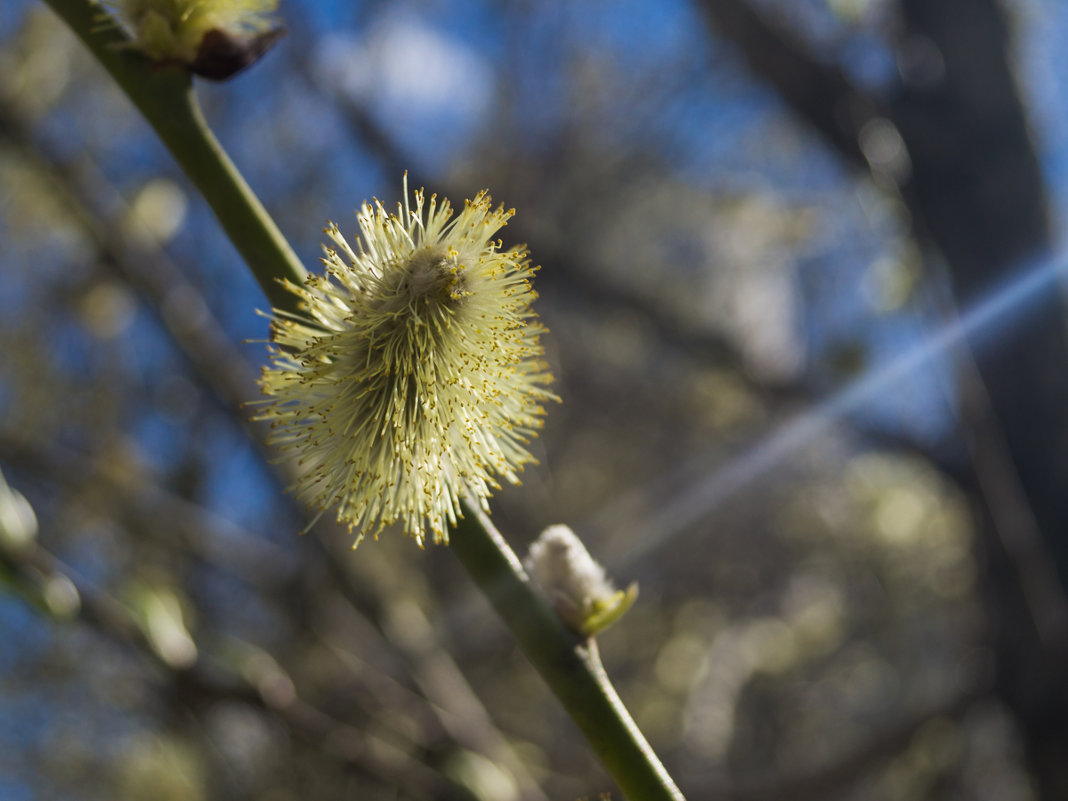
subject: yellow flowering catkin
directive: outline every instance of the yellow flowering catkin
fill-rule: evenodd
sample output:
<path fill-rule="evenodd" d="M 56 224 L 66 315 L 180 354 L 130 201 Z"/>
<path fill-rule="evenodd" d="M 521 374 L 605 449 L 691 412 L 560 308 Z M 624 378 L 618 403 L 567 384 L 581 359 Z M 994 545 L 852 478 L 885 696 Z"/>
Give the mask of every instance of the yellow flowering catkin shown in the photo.
<path fill-rule="evenodd" d="M 448 542 L 447 524 L 455 524 L 464 495 L 483 506 L 501 478 L 515 484 L 522 466 L 535 460 L 525 447 L 541 426 L 545 401 L 557 399 L 547 388 L 552 381 L 539 339 L 544 330 L 533 310 L 532 268 L 522 245 L 506 250 L 491 238 L 515 212 L 492 208 L 489 194 L 481 192 L 454 216 L 449 202 L 414 192 L 414 209 L 406 199 L 392 215 L 378 202 L 364 204 L 358 216 L 362 236 L 353 249 L 333 223 L 324 230 L 335 246 L 325 248 L 325 274 L 309 276 L 304 286 L 285 284 L 300 300 L 299 314 L 273 311 L 268 366 L 264 368 L 260 386 L 267 397 L 257 418 L 272 421 L 272 442 L 299 462 L 298 495 L 318 510 L 336 509 L 337 520 L 356 533 L 358 542 L 397 520 L 422 547 L 428 531 L 435 542 Z"/>

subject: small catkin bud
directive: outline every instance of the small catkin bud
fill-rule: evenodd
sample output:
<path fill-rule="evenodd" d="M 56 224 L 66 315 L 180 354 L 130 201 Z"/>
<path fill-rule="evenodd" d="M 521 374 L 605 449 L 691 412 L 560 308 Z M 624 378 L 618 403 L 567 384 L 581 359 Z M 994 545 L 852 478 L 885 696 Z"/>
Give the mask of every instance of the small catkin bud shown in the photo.
<path fill-rule="evenodd" d="M 285 32 L 277 26 L 273 15 L 277 7 L 277 0 L 105 0 L 103 4 L 113 12 L 117 21 L 131 36 L 131 46 L 155 62 L 184 64 L 191 72 L 213 80 L 225 80 L 258 60 Z"/>
<path fill-rule="evenodd" d="M 605 574 L 604 568 L 594 560 L 576 534 L 567 525 L 554 525 L 544 530 L 531 546 L 525 564 L 535 581 L 545 593 L 554 609 L 566 625 L 576 633 L 589 637 L 605 629 L 621 617 L 637 599 L 638 586 L 634 582 L 625 590 L 616 590 Z"/>
<path fill-rule="evenodd" d="M 31 505 L 22 494 L 8 485 L 2 473 L 0 473 L 0 549 L 17 552 L 31 546 L 36 538 L 38 531 L 37 518 Z"/>

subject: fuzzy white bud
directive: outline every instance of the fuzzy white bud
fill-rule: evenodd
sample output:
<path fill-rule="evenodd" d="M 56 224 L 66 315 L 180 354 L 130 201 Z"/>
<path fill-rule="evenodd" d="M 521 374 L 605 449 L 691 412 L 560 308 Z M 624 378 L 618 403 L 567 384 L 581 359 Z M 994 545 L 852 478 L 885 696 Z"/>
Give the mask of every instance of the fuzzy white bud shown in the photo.
<path fill-rule="evenodd" d="M 12 551 L 18 551 L 31 545 L 36 538 L 38 531 L 37 518 L 31 505 L 22 494 L 8 485 L 2 473 L 0 473 L 0 548 Z"/>
<path fill-rule="evenodd" d="M 575 632 L 589 637 L 609 626 L 627 611 L 637 597 L 637 584 L 631 584 L 625 591 L 616 589 L 606 575 L 603 567 L 594 560 L 576 534 L 566 524 L 547 527 L 531 546 L 525 564 L 535 581 L 545 593 L 554 609 L 566 625 Z"/>

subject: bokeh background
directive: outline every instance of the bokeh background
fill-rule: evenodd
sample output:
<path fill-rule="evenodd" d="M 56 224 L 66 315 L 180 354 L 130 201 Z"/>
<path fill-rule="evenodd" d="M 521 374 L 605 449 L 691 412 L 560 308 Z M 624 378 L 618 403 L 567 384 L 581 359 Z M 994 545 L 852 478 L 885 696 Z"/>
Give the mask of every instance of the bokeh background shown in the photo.
<path fill-rule="evenodd" d="M 315 268 L 326 219 L 355 234 L 355 210 L 365 198 L 399 201 L 402 175 L 458 202 L 484 187 L 518 213 L 503 238 L 530 244 L 559 396 L 522 485 L 494 497 L 493 518 L 519 552 L 549 523 L 570 523 L 621 584 L 640 582 L 640 602 L 599 644 L 623 697 L 690 799 L 1060 800 L 1068 796 L 1068 350 L 1058 278 L 1068 159 L 1063 83 L 1068 11 L 1056 0 L 615 0 L 329 2 L 282 0 L 288 36 L 254 68 L 227 84 L 196 87 L 210 123 L 307 265 Z M 324 524 L 309 533 L 247 420 L 266 333 L 263 296 L 202 201 L 116 87 L 41 2 L 6 0 L 0 7 L 0 470 L 36 513 L 35 530 L 19 497 L 0 491 L 0 800 L 149 801 L 380 799 L 540 801 L 596 797 L 614 786 L 446 548 L 420 549 L 394 531 L 351 552 L 349 534 Z"/>

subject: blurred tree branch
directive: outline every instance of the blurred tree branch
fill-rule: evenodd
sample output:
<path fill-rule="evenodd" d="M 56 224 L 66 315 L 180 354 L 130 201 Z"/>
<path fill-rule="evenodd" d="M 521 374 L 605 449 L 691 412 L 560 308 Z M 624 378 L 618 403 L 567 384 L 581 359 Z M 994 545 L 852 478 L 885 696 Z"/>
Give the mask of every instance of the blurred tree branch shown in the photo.
<path fill-rule="evenodd" d="M 944 259 L 959 307 L 964 308 L 1052 257 L 1042 180 L 1009 64 L 1010 35 L 1003 10 L 995 0 L 901 0 L 902 32 L 895 43 L 902 81 L 884 102 L 857 90 L 838 68 L 816 57 L 743 0 L 702 0 L 701 5 L 718 32 L 739 46 L 754 74 L 774 87 L 784 102 L 854 168 L 869 169 L 881 186 L 895 185 L 911 214 L 916 235 L 933 261 Z M 1068 696 L 1060 678 L 1068 668 L 1068 633 L 1064 588 L 1068 575 L 1068 543 L 1062 535 L 1068 520 L 1068 496 L 1061 485 L 1068 472 L 1068 373 L 1057 366 L 1068 363 L 1064 307 L 1059 293 L 1048 292 L 1013 323 L 1012 329 L 990 337 L 984 330 L 971 338 L 975 364 L 989 401 L 981 416 L 996 423 L 978 423 L 975 411 L 985 404 L 972 398 L 968 421 L 981 453 L 974 465 L 983 502 L 979 506 L 979 546 L 985 556 L 989 617 L 999 656 L 999 689 L 1019 721 L 1043 800 L 1068 796 L 1068 774 L 1061 756 L 1068 748 Z M 900 136 L 910 165 L 906 172 L 887 176 L 866 156 L 863 145 L 864 125 L 877 119 L 890 123 Z M 1060 588 L 1042 596 L 1057 609 L 1037 608 L 1026 584 L 1034 579 L 1032 555 L 1021 561 L 1021 542 L 1032 553 L 1045 550 L 1060 576 Z M 1023 499 L 1009 502 L 1018 512 L 1006 514 L 1005 501 L 1018 491 Z M 1011 471 L 991 469 L 991 459 L 1012 464 Z M 1053 622 L 1055 631 L 1039 632 L 1042 621 Z M 1038 538 L 1025 533 L 1030 525 L 1037 525 Z"/>
<path fill-rule="evenodd" d="M 129 38 L 119 25 L 106 26 L 98 19 L 99 9 L 95 3 L 66 0 L 44 0 L 55 13 L 66 22 L 103 66 L 151 126 L 193 183 L 203 195 L 225 231 L 272 303 L 286 305 L 291 297 L 276 281 L 285 278 L 300 283 L 307 272 L 282 234 L 208 128 L 195 98 L 190 74 L 182 67 L 154 64 L 129 46 Z"/>
<path fill-rule="evenodd" d="M 218 674 L 219 661 L 210 670 L 202 666 L 203 659 L 190 667 L 179 667 L 162 657 L 135 617 L 123 604 L 80 579 L 41 545 L 34 543 L 17 549 L 0 548 L 0 565 L 30 592 L 34 592 L 46 582 L 61 579 L 76 590 L 77 600 L 70 608 L 79 620 L 110 640 L 134 652 L 152 664 L 167 680 L 169 693 L 175 701 L 195 712 L 223 700 L 256 707 L 277 717 L 299 738 L 366 775 L 395 787 L 402 787 L 444 798 L 469 800 L 468 791 L 455 785 L 422 763 L 367 731 L 355 728 L 330 716 L 300 699 L 291 680 L 276 663 L 253 659 L 222 675 Z M 383 760 L 375 753 L 384 749 L 392 754 L 390 760 Z"/>
<path fill-rule="evenodd" d="M 837 66 L 817 59 L 797 43 L 795 39 L 769 22 L 745 0 L 698 0 L 701 6 L 713 23 L 717 32 L 740 48 L 750 70 L 756 77 L 771 84 L 785 103 L 810 125 L 854 167 L 865 167 L 867 163 L 860 145 L 860 131 L 865 123 L 878 115 L 878 104 L 874 98 L 858 89 Z"/>
<path fill-rule="evenodd" d="M 889 760 L 906 748 L 918 732 L 931 721 L 943 719 L 958 719 L 964 716 L 978 701 L 987 696 L 990 687 L 979 685 L 965 689 L 938 704 L 917 712 L 880 731 L 869 740 L 859 744 L 852 750 L 837 759 L 815 766 L 801 774 L 783 777 L 768 783 L 740 783 L 724 791 L 724 796 L 734 801 L 768 801 L 821 799 L 847 788 L 882 762 Z"/>
<path fill-rule="evenodd" d="M 111 267 L 139 293 L 197 373 L 222 403 L 234 413 L 234 419 L 249 430 L 253 443 L 261 443 L 266 432 L 266 425 L 248 420 L 247 415 L 238 413 L 244 403 L 258 394 L 253 370 L 210 310 L 200 290 L 170 258 L 147 231 L 137 237 L 130 235 L 131 225 L 139 224 L 127 203 L 93 164 L 84 157 L 74 161 L 64 158 L 42 137 L 37 135 L 12 102 L 0 97 L 0 135 L 17 148 L 24 158 L 38 165 L 90 240 L 96 244 L 100 262 Z"/>

